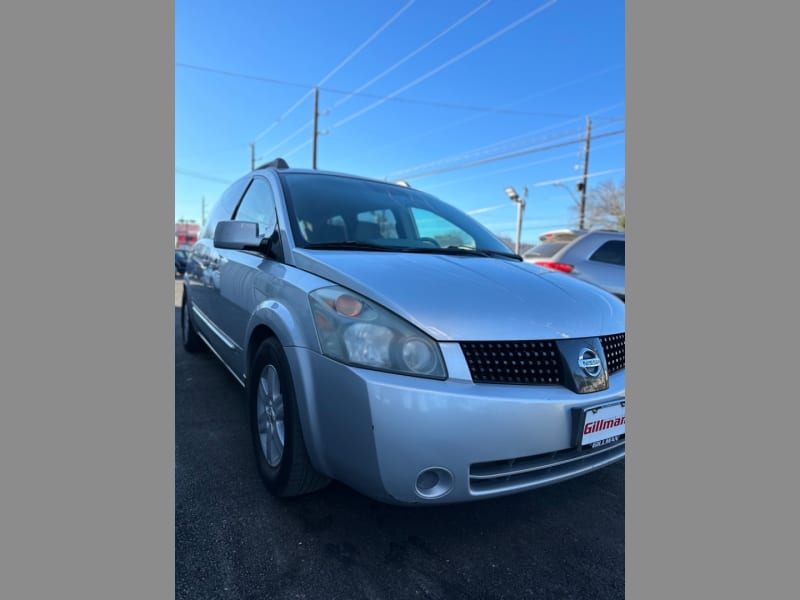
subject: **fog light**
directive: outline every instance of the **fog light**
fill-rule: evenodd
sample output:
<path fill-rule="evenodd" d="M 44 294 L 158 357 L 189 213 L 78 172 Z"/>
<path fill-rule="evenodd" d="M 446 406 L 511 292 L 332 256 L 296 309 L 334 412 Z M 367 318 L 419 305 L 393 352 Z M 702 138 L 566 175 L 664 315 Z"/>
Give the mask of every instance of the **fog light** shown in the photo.
<path fill-rule="evenodd" d="M 439 483 L 439 476 L 435 470 L 428 470 L 420 474 L 417 480 L 417 489 L 423 492 L 427 492 Z"/>
<path fill-rule="evenodd" d="M 417 475 L 415 490 L 420 497 L 427 499 L 434 499 L 442 497 L 452 491 L 453 485 L 453 475 L 449 470 L 439 467 L 432 467 L 424 470 Z"/>

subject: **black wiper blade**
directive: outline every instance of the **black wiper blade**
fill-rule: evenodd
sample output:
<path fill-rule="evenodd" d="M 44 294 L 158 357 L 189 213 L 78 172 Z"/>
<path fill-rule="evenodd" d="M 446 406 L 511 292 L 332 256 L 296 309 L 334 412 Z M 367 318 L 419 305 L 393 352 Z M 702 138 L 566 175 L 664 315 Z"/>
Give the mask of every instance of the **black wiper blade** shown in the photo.
<path fill-rule="evenodd" d="M 385 246 L 364 242 L 354 241 L 338 241 L 336 242 L 329 242 L 311 243 L 304 246 L 305 249 L 343 250 L 355 250 L 378 251 L 390 251 L 394 250 Z"/>
<path fill-rule="evenodd" d="M 485 257 L 500 257 L 513 259 L 519 261 L 523 260 L 521 256 L 510 252 L 505 252 L 486 249 L 465 248 L 463 247 L 449 246 L 438 248 L 433 247 L 415 248 L 404 248 L 400 251 L 412 253 L 435 254 L 476 256 Z"/>
<path fill-rule="evenodd" d="M 489 255 L 495 257 L 503 257 L 513 259 L 522 262 L 525 260 L 520 255 L 512 252 L 507 252 L 491 250 L 478 250 L 478 251 L 487 253 Z"/>

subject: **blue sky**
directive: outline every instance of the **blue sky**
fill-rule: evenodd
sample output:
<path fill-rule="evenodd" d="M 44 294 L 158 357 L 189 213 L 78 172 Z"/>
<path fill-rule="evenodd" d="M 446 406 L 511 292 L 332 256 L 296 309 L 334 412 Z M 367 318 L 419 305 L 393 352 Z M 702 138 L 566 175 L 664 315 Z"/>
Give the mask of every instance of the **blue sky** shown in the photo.
<path fill-rule="evenodd" d="M 625 181 L 625 6 L 622 0 L 296 0 L 288 2 L 244 0 L 175 0 L 175 217 L 201 221 L 203 197 L 207 213 L 227 184 L 250 170 L 250 144 L 255 144 L 256 164 L 281 156 L 293 167 L 312 167 L 313 87 L 320 87 L 317 168 L 392 180 L 402 179 L 470 213 L 496 234 L 516 237 L 516 207 L 503 192 L 506 186 L 529 190 L 521 239 L 532 244 L 543 231 L 577 225 L 575 182 L 582 176 L 587 115 L 592 121 L 588 188 L 605 180 L 620 184 Z"/>

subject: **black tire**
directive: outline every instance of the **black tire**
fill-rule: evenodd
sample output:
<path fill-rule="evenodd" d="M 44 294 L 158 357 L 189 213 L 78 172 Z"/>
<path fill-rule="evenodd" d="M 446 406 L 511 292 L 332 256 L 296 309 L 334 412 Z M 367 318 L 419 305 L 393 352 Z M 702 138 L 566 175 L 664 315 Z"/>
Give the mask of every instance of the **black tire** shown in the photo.
<path fill-rule="evenodd" d="M 329 479 L 316 472 L 309 460 L 299 419 L 291 374 L 283 349 L 275 338 L 268 338 L 259 346 L 249 370 L 247 391 L 251 425 L 251 436 L 259 474 L 270 492 L 279 497 L 291 497 L 313 492 L 327 485 Z"/>
<path fill-rule="evenodd" d="M 205 350 L 206 346 L 202 339 L 198 334 L 194 326 L 191 314 L 190 305 L 184 288 L 181 312 L 181 324 L 183 348 L 189 353 L 197 353 Z"/>

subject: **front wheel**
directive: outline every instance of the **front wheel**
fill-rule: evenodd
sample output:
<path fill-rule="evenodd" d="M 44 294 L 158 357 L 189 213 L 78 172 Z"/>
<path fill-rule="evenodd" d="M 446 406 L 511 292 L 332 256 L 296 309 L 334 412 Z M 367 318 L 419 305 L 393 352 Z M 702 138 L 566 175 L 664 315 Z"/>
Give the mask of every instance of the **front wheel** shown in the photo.
<path fill-rule="evenodd" d="M 325 486 L 329 480 L 314 469 L 309 460 L 300 424 L 291 375 L 283 349 L 275 338 L 269 338 L 261 344 L 254 357 L 248 379 L 248 398 L 250 406 L 252 440 L 259 472 L 267 488 L 275 495 L 281 497 L 295 496 L 315 491 Z"/>

